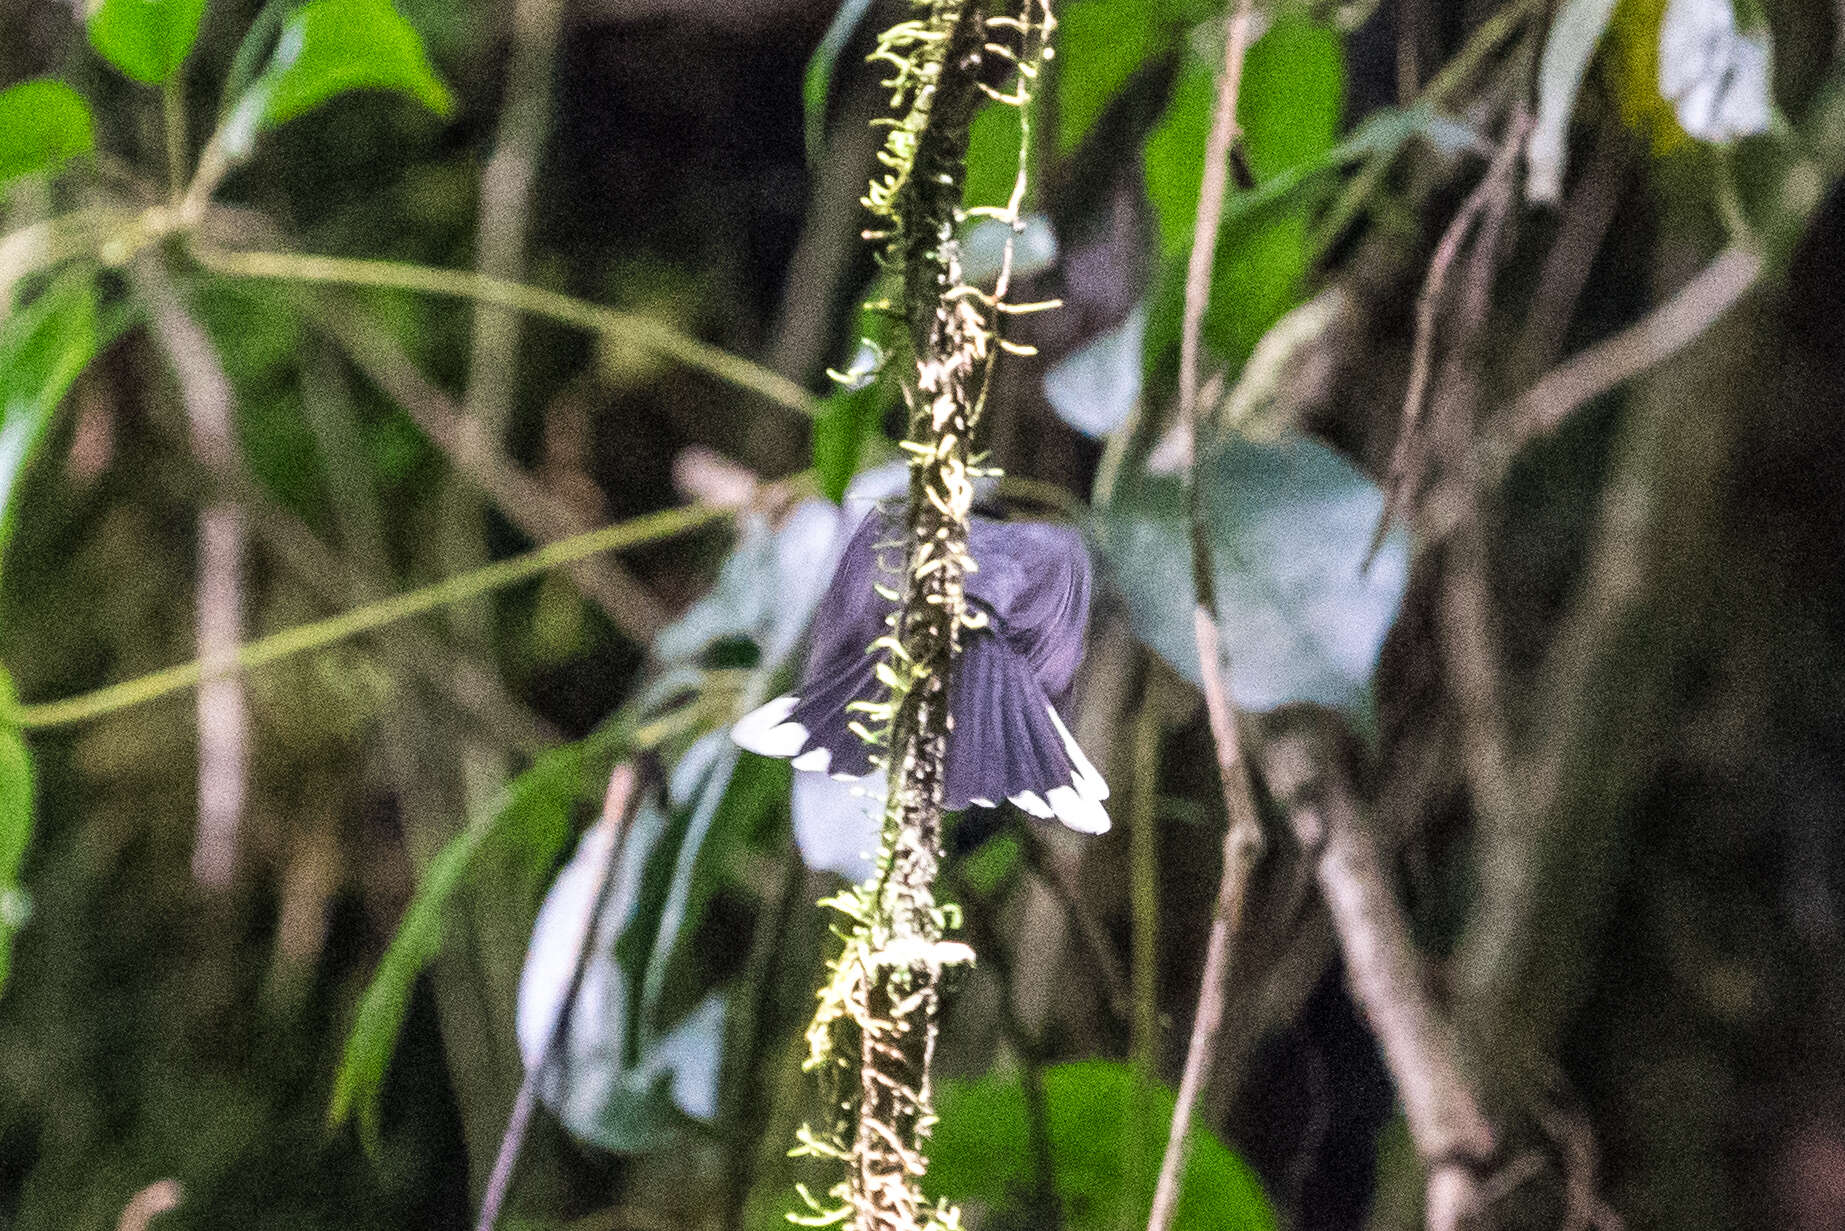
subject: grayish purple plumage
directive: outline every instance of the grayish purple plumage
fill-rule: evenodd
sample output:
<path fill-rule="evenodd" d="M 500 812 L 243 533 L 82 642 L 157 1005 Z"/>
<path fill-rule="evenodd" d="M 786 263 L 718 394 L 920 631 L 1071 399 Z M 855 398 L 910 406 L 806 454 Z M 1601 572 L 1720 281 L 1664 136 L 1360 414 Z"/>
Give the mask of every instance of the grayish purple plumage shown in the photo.
<path fill-rule="evenodd" d="M 1041 819 L 1056 816 L 1069 826 L 1089 833 L 1107 830 L 1106 785 L 1077 745 L 1057 709 L 1067 698 L 1082 658 L 1091 593 L 1091 571 L 1087 549 L 1075 530 L 1042 523 L 1008 523 L 975 516 L 970 523 L 970 554 L 975 564 L 966 581 L 970 607 L 986 616 L 986 625 L 966 632 L 951 701 L 953 720 L 946 784 L 949 809 L 993 805 L 1006 798 Z M 875 510 L 865 518 L 845 550 L 815 617 L 810 656 L 799 691 L 747 715 L 732 731 L 739 745 L 762 754 L 792 758 L 795 768 L 855 778 L 871 772 L 872 750 L 852 728 L 851 702 L 880 699 L 869 645 L 885 633 L 904 581 L 905 551 L 900 510 Z"/>

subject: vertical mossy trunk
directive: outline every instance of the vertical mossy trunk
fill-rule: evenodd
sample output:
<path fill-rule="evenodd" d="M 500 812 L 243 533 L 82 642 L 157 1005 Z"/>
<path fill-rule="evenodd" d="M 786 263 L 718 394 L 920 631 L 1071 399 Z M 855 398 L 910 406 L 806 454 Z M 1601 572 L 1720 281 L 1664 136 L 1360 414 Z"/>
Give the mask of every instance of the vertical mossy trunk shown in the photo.
<path fill-rule="evenodd" d="M 861 1231 L 900 1231 L 956 1225 L 955 1210 L 926 1203 L 920 1189 L 931 1110 L 929 1074 L 944 968 L 973 958 L 966 946 L 944 941 L 945 915 L 935 899 L 951 728 L 949 700 L 964 631 L 979 624 L 966 602 L 968 527 L 977 470 L 972 441 L 1000 339 L 1005 279 L 991 292 L 964 283 L 957 250 L 965 164 L 973 117 L 988 97 L 1023 107 L 1030 91 L 1000 94 L 989 82 L 1018 76 L 1022 87 L 1034 75 L 1052 24 L 1045 0 L 917 0 L 915 15 L 882 35 L 875 57 L 892 65 L 893 105 L 898 111 L 881 158 L 888 172 L 871 186 L 864 203 L 886 226 L 866 237 L 883 241 L 883 262 L 900 277 L 913 364 L 902 376 L 908 415 L 909 490 L 905 587 L 891 629 L 872 648 L 885 694 L 866 714 L 890 781 L 878 870 L 869 883 L 833 902 L 853 921 L 810 1033 L 810 1066 L 832 1072 L 842 1093 L 832 1133 L 803 1132 L 800 1152 L 840 1159 L 849 1173 L 825 1207 L 809 1198 L 813 1221 L 847 1221 Z M 1016 226 L 1023 181 L 1009 205 L 987 212 Z"/>

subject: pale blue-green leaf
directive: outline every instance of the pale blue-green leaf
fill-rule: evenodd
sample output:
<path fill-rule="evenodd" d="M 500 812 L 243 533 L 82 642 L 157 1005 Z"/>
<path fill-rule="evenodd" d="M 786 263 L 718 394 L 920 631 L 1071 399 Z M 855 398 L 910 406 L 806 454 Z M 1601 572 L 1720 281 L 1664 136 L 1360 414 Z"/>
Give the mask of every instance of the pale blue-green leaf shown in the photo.
<path fill-rule="evenodd" d="M 1552 19 L 1540 58 L 1537 113 L 1527 143 L 1527 196 L 1531 201 L 1554 204 L 1560 200 L 1567 153 L 1569 127 L 1586 69 L 1612 17 L 1617 0 L 1565 0 Z"/>
<path fill-rule="evenodd" d="M 1741 31 L 1731 0 L 1669 0 L 1659 31 L 1659 86 L 1661 94 L 1673 104 L 1678 121 L 1688 134 L 1699 141 L 1722 144 L 1767 132 L 1772 122 L 1771 53 L 1767 30 Z"/>
<path fill-rule="evenodd" d="M 1125 423 L 1141 395 L 1144 339 L 1146 335 L 1147 309 L 1143 300 L 1116 326 L 1102 333 L 1049 369 L 1042 380 L 1046 398 L 1062 419 L 1090 437 L 1104 437 Z"/>
<path fill-rule="evenodd" d="M 962 271 L 964 279 L 972 285 L 990 286 L 996 279 L 1004 263 L 1006 241 L 1010 235 L 1013 241 L 1011 277 L 1016 280 L 1033 277 L 1051 267 L 1058 258 L 1058 242 L 1048 218 L 1040 212 L 1025 216 L 1015 236 L 1009 224 L 998 219 L 983 216 L 968 225 L 962 238 Z"/>
<path fill-rule="evenodd" d="M 30 754 L 20 729 L 0 726 L 0 993 L 4 992 L 10 967 L 13 938 L 28 916 L 27 899 L 19 877 L 33 827 L 33 769 Z M 9 673 L 0 665 L 0 706 L 10 707 L 17 701 Z"/>
<path fill-rule="evenodd" d="M 840 780 L 819 771 L 797 771 L 793 772 L 792 811 L 795 838 L 804 863 L 815 870 L 835 872 L 855 883 L 864 880 L 872 871 L 880 838 L 886 783 L 881 771 L 860 780 Z"/>
<path fill-rule="evenodd" d="M 103 0 L 90 11 L 86 22 L 89 39 L 96 52 L 126 75 L 145 84 L 156 85 L 163 83 L 182 67 L 194 44 L 206 5 L 204 0 Z"/>
<path fill-rule="evenodd" d="M 1044 1114 L 1065 1231 L 1093 1231 L 1145 1224 L 1175 1099 L 1170 1089 L 1156 1084 L 1144 1094 L 1148 1121 L 1138 1143 L 1142 1157 L 1133 1159 L 1132 1111 L 1140 1094 L 1133 1071 L 1118 1062 L 1091 1060 L 1049 1066 L 1043 1072 Z M 944 1081 L 936 1102 L 940 1118 L 930 1141 L 931 1164 L 923 1184 L 928 1193 L 954 1202 L 980 1202 L 1005 1226 L 1029 1212 L 1020 1199 L 1034 1187 L 1026 1096 L 1015 1072 L 966 1081 Z M 1173 1224 L 1175 1231 L 1275 1231 L 1277 1220 L 1253 1170 L 1202 1125 L 1195 1125 Z"/>
<path fill-rule="evenodd" d="M 1224 647 L 1230 660 L 1229 686 L 1238 705 L 1262 711 L 1290 701 L 1312 701 L 1361 714 L 1368 712 L 1368 686 L 1377 656 L 1398 608 L 1407 576 L 1408 547 L 1400 532 L 1389 537 L 1367 571 L 1362 565 L 1383 504 L 1380 490 L 1340 456 L 1308 437 L 1291 436 L 1272 443 L 1233 438 L 1206 456 L 1201 472 Z M 1190 538 L 1182 488 L 1177 476 L 1139 473 L 1126 482 L 1099 520 L 1104 556 L 1140 637 L 1195 683 L 1200 680 L 1193 620 Z"/>
<path fill-rule="evenodd" d="M 70 158 L 92 151 L 94 142 L 92 116 L 87 102 L 65 83 L 52 79 L 38 79 L 14 85 L 0 91 L 0 187 L 20 176 L 51 171 Z"/>
<path fill-rule="evenodd" d="M 642 903 L 647 856 L 668 834 L 671 821 L 650 798 L 635 811 L 618 851 L 619 818 L 606 816 L 587 832 L 541 905 L 520 984 L 515 1025 L 527 1069 L 548 1060 L 539 1084 L 540 1098 L 576 1137 L 618 1152 L 646 1151 L 668 1140 L 684 1116 L 707 1120 L 715 1111 L 715 1085 L 721 1057 L 722 999 L 714 993 L 670 1030 L 651 1037 L 633 1000 L 632 979 L 615 958 L 620 935 Z M 558 1026 L 585 941 L 594 930 L 561 1038 Z M 608 871 L 611 858 L 621 860 L 612 877 Z"/>

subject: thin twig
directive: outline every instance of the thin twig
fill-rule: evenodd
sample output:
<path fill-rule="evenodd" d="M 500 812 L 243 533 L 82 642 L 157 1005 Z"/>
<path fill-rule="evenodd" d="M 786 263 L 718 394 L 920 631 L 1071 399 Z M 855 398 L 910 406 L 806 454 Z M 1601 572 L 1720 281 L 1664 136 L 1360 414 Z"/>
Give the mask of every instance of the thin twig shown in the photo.
<path fill-rule="evenodd" d="M 371 584 L 346 557 L 328 547 L 291 513 L 281 507 L 240 467 L 228 473 L 210 471 L 195 459 L 182 459 L 191 464 L 182 471 L 156 467 L 156 474 L 173 497 L 195 498 L 202 484 L 217 487 L 243 507 L 253 532 L 294 579 L 331 608 L 386 595 L 388 590 L 362 594 L 361 587 Z M 405 660 L 422 682 L 507 746 L 532 753 L 561 742 L 560 731 L 499 688 L 497 676 L 478 661 L 453 653 L 430 633 L 408 625 L 399 634 L 408 652 Z"/>
<path fill-rule="evenodd" d="M 601 552 L 630 548 L 680 535 L 731 517 L 731 510 L 691 506 L 646 515 L 563 540 L 460 576 L 249 642 L 239 647 L 234 662 L 220 670 L 248 671 L 479 595 L 529 579 Z M 24 728 L 43 728 L 79 723 L 194 687 L 207 678 L 207 668 L 198 660 L 64 700 L 0 709 L 0 722 Z"/>
<path fill-rule="evenodd" d="M 621 865 L 629 819 L 635 807 L 639 774 L 631 761 L 616 766 L 607 789 L 601 823 L 614 827 L 614 832 L 577 948 L 574 965 L 551 1028 L 538 1055 L 527 1065 L 484 1192 L 475 1231 L 494 1231 L 512 1183 L 542 1083 L 553 1058 L 567 1037 L 570 1018 L 598 932 L 598 925 Z"/>
<path fill-rule="evenodd" d="M 550 99 L 561 7 L 560 0 L 515 0 L 511 7 L 511 47 L 501 114 L 493 150 L 480 175 L 476 252 L 478 273 L 511 283 L 524 280 L 529 209 L 536 163 L 549 129 Z M 522 316 L 509 307 L 483 302 L 472 313 L 471 351 L 461 413 L 479 436 L 501 450 L 505 447 L 517 383 Z M 454 572 L 480 566 L 490 558 L 488 507 L 471 484 L 450 481 L 439 496 L 441 522 L 434 547 L 445 571 Z M 507 772 L 504 750 L 471 739 L 458 749 L 471 803 L 498 790 Z M 486 602 L 470 602 L 453 607 L 447 614 L 457 642 L 476 654 L 489 650 L 494 640 L 494 613 Z"/>
<path fill-rule="evenodd" d="M 233 876 L 248 772 L 248 710 L 243 685 L 235 667 L 242 636 L 244 517 L 236 502 L 213 499 L 198 513 L 197 603 L 196 648 L 202 674 L 196 701 L 198 740 L 198 820 L 192 860 L 193 877 L 202 885 L 222 889 Z M 133 275 L 151 312 L 155 335 L 175 376 L 186 412 L 193 452 L 210 469 L 221 472 L 237 466 L 232 424 L 233 395 L 228 377 L 210 338 L 189 313 L 154 255 L 138 260 Z"/>
<path fill-rule="evenodd" d="M 463 413 L 453 399 L 427 379 L 392 340 L 375 316 L 346 303 L 335 307 L 308 292 L 302 296 L 315 321 L 367 377 L 401 407 L 456 468 L 478 485 L 522 531 L 538 542 L 556 541 L 589 529 L 575 509 L 516 464 Z M 670 620 L 663 606 L 639 580 L 614 561 L 586 561 L 570 571 L 575 584 L 628 636 L 647 644 Z"/>
<path fill-rule="evenodd" d="M 1179 379 L 1179 429 L 1190 441 L 1191 454 L 1186 476 L 1196 602 L 1194 624 L 1206 709 L 1213 739 L 1228 824 L 1223 845 L 1223 865 L 1185 1067 L 1148 1222 L 1149 1231 L 1167 1231 L 1175 1212 L 1187 1155 L 1192 1111 L 1211 1074 L 1218 1032 L 1224 1017 L 1230 956 L 1241 925 L 1249 877 L 1265 847 L 1247 767 L 1242 757 L 1237 717 L 1228 692 L 1215 598 L 1214 573 L 1199 474 L 1202 453 L 1197 422 L 1201 337 L 1224 202 L 1230 154 L 1237 135 L 1237 101 L 1252 19 L 1252 0 L 1240 0 L 1228 27 L 1224 65 L 1218 81 L 1216 106 L 1208 142 L 1186 286 Z"/>
<path fill-rule="evenodd" d="M 1367 555 L 1369 559 L 1381 546 L 1408 493 L 1413 468 L 1412 461 L 1420 452 L 1422 428 L 1434 358 L 1438 319 L 1445 298 L 1448 277 L 1457 258 L 1490 204 L 1505 197 L 1530 125 L 1527 113 L 1520 107 L 1510 120 L 1491 164 L 1444 232 L 1433 255 L 1418 302 L 1411 369 L 1397 435 L 1385 485 L 1385 502 Z"/>
<path fill-rule="evenodd" d="M 1089 959 L 1088 967 L 1098 983 L 1103 1002 L 1118 1025 L 1130 1024 L 1132 1017 L 1132 1004 L 1129 981 L 1122 969 L 1120 959 L 1100 922 L 1077 891 L 1072 888 L 1055 866 L 1044 841 L 1030 825 L 1019 824 L 1012 831 L 1018 839 L 1028 868 L 1068 917 Z"/>
<path fill-rule="evenodd" d="M 545 145 L 550 127 L 551 95 L 562 6 L 559 0 L 514 0 L 511 17 L 511 46 L 502 112 L 493 151 L 481 173 L 479 218 L 476 230 L 476 258 L 479 274 L 515 284 L 524 281 L 532 191 L 538 158 Z M 469 417 L 480 423 L 491 439 L 500 439 L 504 432 L 516 382 L 521 318 L 510 306 L 484 304 L 474 313 L 468 387 L 462 403 Z"/>

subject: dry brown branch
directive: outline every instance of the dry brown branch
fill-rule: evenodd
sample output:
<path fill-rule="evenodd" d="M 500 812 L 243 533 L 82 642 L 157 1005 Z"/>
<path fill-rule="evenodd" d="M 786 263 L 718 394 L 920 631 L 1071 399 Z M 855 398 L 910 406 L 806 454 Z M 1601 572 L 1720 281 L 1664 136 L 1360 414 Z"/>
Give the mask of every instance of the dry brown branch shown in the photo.
<path fill-rule="evenodd" d="M 205 673 L 196 693 L 198 741 L 198 818 L 192 864 L 193 877 L 202 885 L 221 889 L 230 883 L 235 869 L 240 821 L 248 778 L 248 711 L 243 682 L 235 664 L 242 636 L 244 515 L 237 503 L 218 498 L 199 511 L 195 651 Z M 233 391 L 214 345 L 185 307 L 155 256 L 137 261 L 133 276 L 152 314 L 153 331 L 174 374 L 185 408 L 193 453 L 211 470 L 228 470 L 238 464 L 232 426 Z"/>
<path fill-rule="evenodd" d="M 1348 775 L 1338 717 L 1311 707 L 1295 707 L 1274 716 L 1263 750 L 1265 780 L 1287 812 L 1297 840 L 1315 859 L 1318 881 L 1344 955 L 1349 985 L 1377 1040 L 1399 1096 L 1412 1138 L 1428 1172 L 1427 1219 L 1431 1231 L 1452 1231 L 1470 1225 L 1494 1195 L 1484 1171 L 1498 1150 L 1495 1132 L 1468 1080 L 1456 1030 L 1435 1004 L 1386 867 Z"/>
<path fill-rule="evenodd" d="M 570 506 L 531 477 L 465 417 L 456 401 L 427 378 L 394 340 L 396 333 L 376 312 L 329 293 L 292 285 L 287 292 L 292 303 L 340 347 L 363 373 L 402 408 L 459 471 L 480 487 L 514 524 L 537 543 L 547 543 L 589 529 Z M 599 559 L 574 564 L 568 572 L 580 590 L 625 634 L 647 644 L 668 621 L 668 613 L 651 592 L 618 561 Z M 287 246 L 277 227 L 258 213 L 216 206 L 207 217 L 203 237 L 213 242 L 258 243 Z"/>
<path fill-rule="evenodd" d="M 376 385 L 401 406 L 454 465 L 480 487 L 522 531 L 541 544 L 589 529 L 567 503 L 558 499 L 512 461 L 469 420 L 449 396 L 429 381 L 390 339 L 390 332 L 373 314 L 344 303 L 336 304 L 306 291 L 298 295 L 316 321 Z M 569 571 L 579 588 L 627 635 L 646 643 L 669 621 L 665 609 L 632 574 L 613 561 L 598 560 L 575 565 Z"/>
<path fill-rule="evenodd" d="M 160 1215 L 176 1209 L 184 1199 L 184 1189 L 177 1180 L 165 1179 L 150 1184 L 136 1193 L 124 1208 L 117 1222 L 117 1231 L 146 1231 L 150 1223 Z"/>
<path fill-rule="evenodd" d="M 1433 254 L 1418 302 L 1410 374 L 1398 430 L 1385 483 L 1385 502 L 1370 550 L 1375 554 L 1414 485 L 1424 444 L 1423 423 L 1434 368 L 1438 326 L 1452 266 L 1485 217 L 1504 209 L 1514 185 L 1514 174 L 1531 121 L 1521 107 L 1509 123 L 1489 167 L 1444 232 Z M 1465 334 L 1477 330 L 1484 304 L 1467 304 Z M 1497 247 L 1482 234 L 1481 247 L 1490 254 Z"/>
<path fill-rule="evenodd" d="M 1191 529 L 1195 605 L 1194 624 L 1204 694 L 1228 824 L 1223 845 L 1223 866 L 1180 1089 L 1149 1215 L 1148 1231 L 1166 1231 L 1176 1209 L 1187 1154 L 1192 1110 L 1210 1078 L 1217 1037 L 1224 1015 L 1230 957 L 1240 930 L 1250 875 L 1262 856 L 1264 842 L 1247 767 L 1242 756 L 1237 717 L 1226 684 L 1227 669 L 1219 636 L 1213 565 L 1199 482 L 1201 451 L 1198 428 L 1201 337 L 1224 202 L 1231 151 L 1237 136 L 1237 103 L 1253 13 L 1251 0 L 1240 0 L 1228 27 L 1224 64 L 1218 80 L 1213 122 L 1206 146 L 1203 179 L 1188 270 L 1182 327 L 1177 431 L 1190 442 L 1186 482 Z"/>
<path fill-rule="evenodd" d="M 1576 354 L 1549 372 L 1519 399 L 1512 411 L 1504 443 L 1498 446 L 1501 465 L 1534 439 L 1552 432 L 1578 408 L 1671 357 L 1698 338 L 1742 299 L 1757 283 L 1763 272 L 1762 256 L 1752 249 L 1736 246 L 1725 249 L 1678 292 L 1631 327 Z"/>

